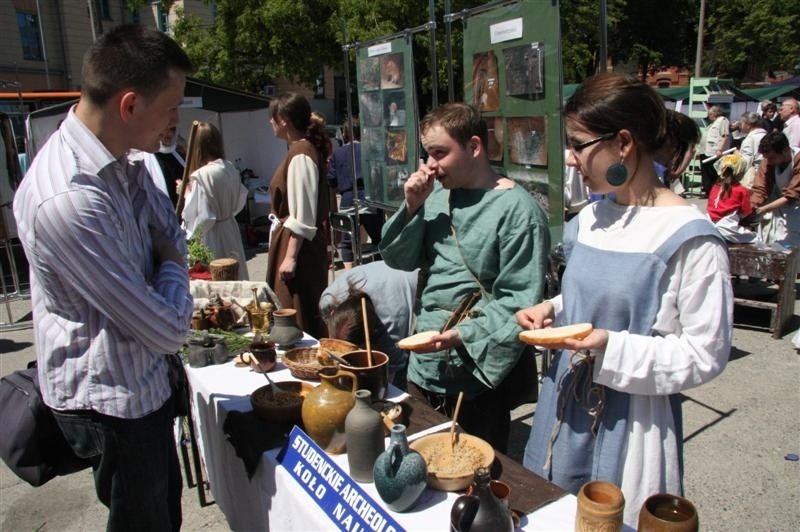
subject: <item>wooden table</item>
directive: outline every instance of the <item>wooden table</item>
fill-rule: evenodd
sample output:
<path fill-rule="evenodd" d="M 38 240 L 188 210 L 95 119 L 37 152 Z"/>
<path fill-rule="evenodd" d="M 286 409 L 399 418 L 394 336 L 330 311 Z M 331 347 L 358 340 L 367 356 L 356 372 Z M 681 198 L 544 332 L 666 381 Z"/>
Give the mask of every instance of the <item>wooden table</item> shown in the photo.
<path fill-rule="evenodd" d="M 769 329 L 776 340 L 782 336 L 782 332 L 787 323 L 794 313 L 795 293 L 795 285 L 797 273 L 798 248 L 793 248 L 781 250 L 763 249 L 747 243 L 746 245 L 729 245 L 728 250 L 730 262 L 730 273 L 734 276 L 746 276 L 757 279 L 766 279 L 777 284 L 778 288 L 775 301 L 760 299 L 753 299 L 742 297 L 734 297 L 734 303 L 739 305 L 770 310 L 771 316 Z M 737 289 L 734 285 L 734 296 Z"/>

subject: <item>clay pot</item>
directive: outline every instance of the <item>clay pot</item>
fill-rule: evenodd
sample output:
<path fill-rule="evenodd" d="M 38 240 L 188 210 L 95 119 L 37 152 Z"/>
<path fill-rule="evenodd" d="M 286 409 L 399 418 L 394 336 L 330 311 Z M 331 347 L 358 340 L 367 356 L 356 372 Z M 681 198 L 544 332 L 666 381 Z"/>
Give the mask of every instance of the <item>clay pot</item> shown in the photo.
<path fill-rule="evenodd" d="M 346 443 L 345 420 L 355 401 L 355 392 L 358 387 L 358 380 L 354 374 L 332 367 L 326 367 L 318 372 L 322 383 L 306 396 L 302 408 L 302 419 L 306 433 L 325 451 L 332 454 L 340 454 L 346 451 Z M 342 376 L 349 376 L 352 384 L 350 389 L 340 387 L 339 381 Z"/>
<path fill-rule="evenodd" d="M 500 532 L 505 531 L 510 532 L 514 530 L 512 515 L 507 503 L 496 496 L 492 489 L 490 474 L 488 468 L 479 468 L 475 470 L 473 483 L 467 495 L 463 495 L 457 498 L 451 509 L 451 531 L 463 532 Z M 506 490 L 506 497 L 511 490 Z M 502 492 L 501 485 L 497 489 Z"/>
<path fill-rule="evenodd" d="M 345 370 L 351 372 L 357 376 L 360 388 L 369 390 L 371 393 L 371 400 L 372 402 L 384 399 L 388 388 L 388 367 L 389 357 L 385 354 L 381 352 L 372 350 L 372 366 L 368 366 L 368 358 L 366 350 L 356 350 L 340 356 L 349 363 L 340 367 Z"/>
<path fill-rule="evenodd" d="M 284 308 L 273 312 L 273 323 L 270 330 L 270 339 L 281 347 L 289 347 L 299 341 L 303 336 L 303 332 L 298 326 L 296 320 L 296 309 Z"/>
<path fill-rule="evenodd" d="M 622 530 L 625 501 L 621 489 L 612 483 L 604 481 L 591 481 L 584 484 L 577 493 L 577 509 L 575 523 L 575 532 L 614 531 Z"/>
<path fill-rule="evenodd" d="M 382 499 L 392 511 L 401 512 L 411 509 L 416 503 L 426 487 L 427 467 L 422 456 L 409 447 L 406 435 L 406 426 L 398 424 L 392 427 L 389 446 L 377 459 L 373 469 L 375 487 Z"/>
<path fill-rule="evenodd" d="M 345 421 L 346 441 L 349 470 L 350 476 L 358 482 L 373 482 L 373 465 L 377 458 L 385 449 L 384 441 L 383 420 L 381 415 L 371 407 L 370 392 L 364 389 L 358 389 L 356 393 L 356 401 L 355 405 L 348 414 Z"/>
<path fill-rule="evenodd" d="M 638 531 L 643 532 L 698 532 L 699 522 L 697 512 L 693 504 L 688 500 L 680 496 L 669 494 L 657 494 L 649 497 L 643 505 L 639 516 Z"/>
<path fill-rule="evenodd" d="M 236 321 L 236 317 L 232 307 L 232 303 L 228 301 L 223 303 L 222 305 L 214 305 L 210 304 L 206 306 L 205 312 L 207 321 L 211 327 L 218 328 L 224 330 L 231 330 Z"/>

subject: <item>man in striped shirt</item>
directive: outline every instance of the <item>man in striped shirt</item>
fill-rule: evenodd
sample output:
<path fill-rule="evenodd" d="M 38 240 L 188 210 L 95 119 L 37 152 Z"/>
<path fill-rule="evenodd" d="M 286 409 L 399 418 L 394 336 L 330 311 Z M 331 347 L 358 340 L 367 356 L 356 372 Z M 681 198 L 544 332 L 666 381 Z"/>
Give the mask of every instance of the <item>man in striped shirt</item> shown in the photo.
<path fill-rule="evenodd" d="M 177 44 L 161 32 L 137 26 L 121 26 L 102 36 L 83 56 L 81 99 L 38 154 L 15 195 L 14 210 L 21 240 L 30 263 L 31 291 L 39 376 L 45 403 L 52 408 L 65 436 L 79 456 L 92 460 L 97 496 L 109 509 L 108 530 L 178 530 L 181 523 L 180 499 L 181 481 L 172 428 L 172 407 L 166 355 L 180 349 L 190 322 L 192 307 L 185 264 L 185 240 L 167 197 L 158 191 L 141 163 L 128 161 L 128 150 L 157 151 L 161 133 L 177 124 L 187 74 L 192 64 Z"/>

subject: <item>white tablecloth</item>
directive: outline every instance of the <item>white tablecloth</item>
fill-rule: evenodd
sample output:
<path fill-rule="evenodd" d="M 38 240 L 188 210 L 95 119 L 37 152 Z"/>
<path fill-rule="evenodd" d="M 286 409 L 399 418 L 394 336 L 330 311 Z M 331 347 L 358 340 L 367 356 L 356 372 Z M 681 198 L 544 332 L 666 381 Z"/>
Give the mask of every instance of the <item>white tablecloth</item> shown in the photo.
<path fill-rule="evenodd" d="M 265 377 L 246 368 L 238 368 L 230 363 L 199 368 L 187 368 L 192 394 L 194 415 L 201 455 L 205 464 L 212 493 L 232 530 L 331 530 L 336 526 L 276 460 L 278 449 L 266 451 L 252 479 L 248 479 L 242 460 L 236 456 L 233 446 L 227 441 L 221 428 L 229 411 L 250 411 L 249 393 L 266 383 Z M 390 512 L 395 520 L 408 530 L 448 530 L 450 509 L 458 494 L 427 489 L 412 511 L 404 513 Z M 523 519 L 521 529 L 535 531 L 574 531 L 575 497 L 568 495 L 543 507 Z M 278 369 L 269 374 L 275 382 L 294 380 L 289 371 L 279 364 Z M 378 503 L 382 503 L 372 483 L 360 485 Z M 348 471 L 346 454 L 331 457 L 343 470 Z M 398 400 L 404 396 L 398 389 L 390 389 L 387 399 Z M 302 343 L 309 346 L 317 343 L 308 336 Z"/>

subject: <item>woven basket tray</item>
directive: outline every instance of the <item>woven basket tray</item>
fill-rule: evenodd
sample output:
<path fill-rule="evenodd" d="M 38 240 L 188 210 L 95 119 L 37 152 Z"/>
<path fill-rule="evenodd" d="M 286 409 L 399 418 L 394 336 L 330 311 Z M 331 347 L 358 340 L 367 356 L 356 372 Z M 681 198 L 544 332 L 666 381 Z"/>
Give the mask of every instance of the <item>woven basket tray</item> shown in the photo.
<path fill-rule="evenodd" d="M 319 380 L 318 373 L 324 366 L 319 363 L 318 356 L 320 351 L 318 347 L 289 349 L 283 357 L 283 362 L 289 369 L 292 375 L 298 379 L 311 380 Z M 322 348 L 331 351 L 335 354 L 340 355 L 359 349 L 355 344 L 342 340 L 326 338 L 321 338 L 320 343 Z"/>

